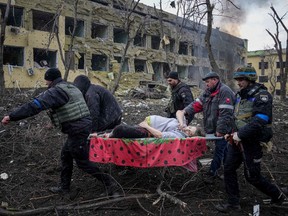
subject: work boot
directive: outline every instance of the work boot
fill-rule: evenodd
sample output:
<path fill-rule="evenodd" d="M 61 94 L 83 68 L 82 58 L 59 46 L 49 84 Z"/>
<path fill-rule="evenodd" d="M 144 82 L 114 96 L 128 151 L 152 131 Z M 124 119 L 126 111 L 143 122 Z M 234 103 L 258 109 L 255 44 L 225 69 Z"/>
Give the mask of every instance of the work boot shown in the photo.
<path fill-rule="evenodd" d="M 114 182 L 112 183 L 108 186 L 106 186 L 106 188 L 105 192 L 101 193 L 100 196 L 108 196 L 110 198 L 117 198 L 121 196 L 121 188 L 117 185 L 118 184 Z"/>
<path fill-rule="evenodd" d="M 70 192 L 70 189 L 68 188 L 64 188 L 61 186 L 56 186 L 54 187 L 50 187 L 49 190 L 50 191 L 53 193 L 66 194 Z"/>
<path fill-rule="evenodd" d="M 205 173 L 204 182 L 204 183 L 209 184 L 214 184 L 215 180 L 216 180 L 217 174 L 216 175 L 211 171 L 209 169 L 209 171 Z"/>
<path fill-rule="evenodd" d="M 271 199 L 271 200 L 270 204 L 273 205 L 282 205 L 282 203 L 283 203 L 285 199 L 285 195 L 281 192 L 280 196 L 279 197 L 275 199 Z"/>
<path fill-rule="evenodd" d="M 225 213 L 231 212 L 233 211 L 237 212 L 241 211 L 241 206 L 238 204 L 222 203 L 218 203 L 220 204 L 215 205 L 215 208 L 219 211 Z"/>

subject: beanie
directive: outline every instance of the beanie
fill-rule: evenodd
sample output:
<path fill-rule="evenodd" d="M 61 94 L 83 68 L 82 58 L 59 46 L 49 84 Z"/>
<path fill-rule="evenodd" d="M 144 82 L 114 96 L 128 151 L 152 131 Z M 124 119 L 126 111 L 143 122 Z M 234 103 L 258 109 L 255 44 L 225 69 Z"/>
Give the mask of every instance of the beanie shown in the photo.
<path fill-rule="evenodd" d="M 179 80 L 178 75 L 178 73 L 174 71 L 173 71 L 169 73 L 168 78 Z"/>
<path fill-rule="evenodd" d="M 51 68 L 47 70 L 45 74 L 44 79 L 48 81 L 53 81 L 58 78 L 60 77 L 61 79 L 61 73 L 58 68 Z"/>

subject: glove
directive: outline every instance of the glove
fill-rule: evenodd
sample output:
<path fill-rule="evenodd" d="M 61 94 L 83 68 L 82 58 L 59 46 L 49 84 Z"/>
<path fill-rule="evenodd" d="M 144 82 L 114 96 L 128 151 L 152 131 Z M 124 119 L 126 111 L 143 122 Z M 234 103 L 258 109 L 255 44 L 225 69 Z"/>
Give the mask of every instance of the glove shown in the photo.
<path fill-rule="evenodd" d="M 242 140 L 238 137 L 238 133 L 236 132 L 234 132 L 233 135 L 233 140 L 238 141 L 236 142 L 240 142 Z"/>

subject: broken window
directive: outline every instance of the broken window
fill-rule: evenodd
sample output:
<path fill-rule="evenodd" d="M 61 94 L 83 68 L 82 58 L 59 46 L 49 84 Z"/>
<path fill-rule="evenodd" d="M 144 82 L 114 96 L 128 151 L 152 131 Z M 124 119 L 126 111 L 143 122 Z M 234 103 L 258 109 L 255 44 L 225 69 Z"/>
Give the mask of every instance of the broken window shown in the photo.
<path fill-rule="evenodd" d="M 191 55 L 194 56 L 198 56 L 198 46 L 194 45 L 192 45 L 191 48 Z"/>
<path fill-rule="evenodd" d="M 146 62 L 147 61 L 143 60 L 136 59 L 134 60 L 135 72 L 142 72 L 146 73 L 147 72 L 146 67 Z"/>
<path fill-rule="evenodd" d="M 151 48 L 154 49 L 159 50 L 160 45 L 160 41 L 161 41 L 159 36 L 151 36 Z"/>
<path fill-rule="evenodd" d="M 11 6 L 8 17 L 7 22 L 7 26 L 12 26 L 21 27 L 23 23 L 22 24 L 23 16 L 23 8 L 12 6 Z M 6 5 L 0 4 L 1 16 L 2 20 L 4 17 L 6 9 Z"/>
<path fill-rule="evenodd" d="M 280 62 L 276 62 L 276 68 L 280 68 Z M 287 62 L 283 62 L 282 66 L 283 64 L 283 67 L 285 67 L 285 63 Z"/>
<path fill-rule="evenodd" d="M 180 54 L 187 55 L 188 53 L 188 46 L 187 42 L 180 42 L 179 45 L 179 49 L 178 53 Z"/>
<path fill-rule="evenodd" d="M 261 61 L 260 63 L 259 61 L 259 69 L 268 69 L 268 62 Z"/>
<path fill-rule="evenodd" d="M 33 29 L 43 31 L 51 32 L 52 30 L 53 25 L 54 21 L 54 14 L 41 11 L 34 10 L 32 11 L 33 17 Z"/>
<path fill-rule="evenodd" d="M 39 68 L 44 67 L 48 67 L 53 68 L 51 67 L 56 67 L 57 55 L 57 51 L 47 51 L 46 49 L 42 49 L 34 48 L 33 51 L 34 67 Z"/>
<path fill-rule="evenodd" d="M 169 43 L 170 51 L 170 52 L 174 52 L 175 46 L 175 40 L 174 39 L 170 39 L 170 45 Z"/>
<path fill-rule="evenodd" d="M 20 66 L 24 66 L 24 49 L 23 47 L 5 46 L 4 47 L 3 64 L 7 65 Z"/>
<path fill-rule="evenodd" d="M 178 77 L 183 79 L 187 77 L 188 71 L 188 67 L 186 66 L 179 66 L 178 64 L 177 69 L 177 71 L 179 75 L 180 76 Z"/>
<path fill-rule="evenodd" d="M 208 58 L 208 51 L 206 47 L 202 47 L 202 58 Z M 223 57 L 224 61 L 225 59 L 225 54 Z"/>
<path fill-rule="evenodd" d="M 152 65 L 154 73 L 153 80 L 161 80 L 163 79 L 162 74 L 162 70 L 163 72 L 162 67 L 162 63 L 160 62 L 153 62 Z"/>
<path fill-rule="evenodd" d="M 275 91 L 276 95 L 280 96 L 278 95 L 281 95 L 281 90 L 280 89 L 276 89 L 276 93 Z"/>
<path fill-rule="evenodd" d="M 108 26 L 98 24 L 94 23 L 92 23 L 91 35 L 91 39 L 92 37 L 93 39 L 98 37 L 99 38 L 103 38 L 103 39 L 107 38 L 108 34 Z"/>
<path fill-rule="evenodd" d="M 72 35 L 74 26 L 74 18 L 69 17 L 65 17 L 65 34 L 68 35 Z M 84 21 L 81 20 L 77 20 L 76 24 L 75 35 L 75 36 L 80 37 L 84 37 Z"/>
<path fill-rule="evenodd" d="M 92 70 L 97 71 L 107 71 L 107 56 L 103 55 L 100 55 L 92 54 L 91 64 L 92 68 Z"/>
<path fill-rule="evenodd" d="M 125 60 L 121 70 L 121 72 L 129 72 L 128 59 L 129 58 L 125 58 Z M 121 63 L 121 57 L 115 56 L 114 59 L 117 60 L 118 63 Z"/>
<path fill-rule="evenodd" d="M 113 31 L 113 35 L 114 43 L 122 43 L 126 44 L 127 40 L 128 40 L 128 36 L 124 29 L 114 28 Z"/>
<path fill-rule="evenodd" d="M 170 71 L 170 67 L 168 63 L 163 63 L 163 75 L 165 78 L 168 77 L 169 74 L 171 70 Z"/>
<path fill-rule="evenodd" d="M 78 60 L 78 69 L 84 69 L 85 67 L 85 57 L 84 53 L 79 53 L 79 56 L 76 55 L 76 57 Z"/>
<path fill-rule="evenodd" d="M 108 4 L 106 0 L 89 0 L 96 3 L 99 3 L 103 5 L 107 6 Z"/>
<path fill-rule="evenodd" d="M 268 76 L 260 76 L 258 77 L 259 79 L 260 84 L 261 83 L 268 82 Z"/>
<path fill-rule="evenodd" d="M 134 44 L 135 46 L 144 47 L 146 46 L 146 35 L 137 34 L 134 39 Z"/>

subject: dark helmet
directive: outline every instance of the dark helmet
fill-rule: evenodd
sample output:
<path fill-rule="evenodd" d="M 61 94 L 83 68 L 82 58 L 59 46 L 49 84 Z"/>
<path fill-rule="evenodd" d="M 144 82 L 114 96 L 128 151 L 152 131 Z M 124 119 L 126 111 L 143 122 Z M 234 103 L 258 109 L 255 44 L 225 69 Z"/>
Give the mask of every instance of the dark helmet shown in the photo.
<path fill-rule="evenodd" d="M 215 72 L 210 72 L 206 74 L 202 79 L 204 81 L 211 78 L 215 78 L 220 79 L 219 74 L 218 74 Z"/>
<path fill-rule="evenodd" d="M 241 67 L 236 70 L 236 72 L 234 72 L 233 79 L 244 78 L 252 82 L 255 82 L 257 79 L 257 74 L 255 68 L 250 66 L 245 66 L 247 67 Z"/>

